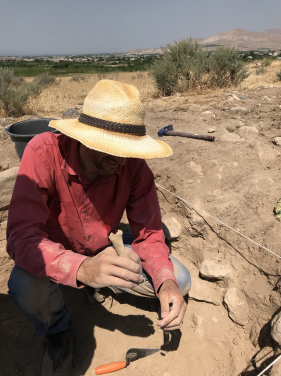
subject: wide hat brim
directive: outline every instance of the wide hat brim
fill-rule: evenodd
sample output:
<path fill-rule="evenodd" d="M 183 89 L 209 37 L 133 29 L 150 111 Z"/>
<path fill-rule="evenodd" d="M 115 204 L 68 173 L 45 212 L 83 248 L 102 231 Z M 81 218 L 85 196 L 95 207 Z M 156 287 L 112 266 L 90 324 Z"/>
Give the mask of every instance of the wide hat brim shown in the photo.
<path fill-rule="evenodd" d="M 70 137 L 79 141 L 87 147 L 98 151 L 117 156 L 127 158 L 137 158 L 146 159 L 161 158 L 171 156 L 173 153 L 171 147 L 167 144 L 161 141 L 157 141 L 147 135 L 142 136 L 131 134 L 122 133 L 110 131 L 92 126 L 82 123 L 77 119 L 65 119 L 63 120 L 54 120 L 50 121 L 49 126 L 56 129 L 62 133 Z"/>

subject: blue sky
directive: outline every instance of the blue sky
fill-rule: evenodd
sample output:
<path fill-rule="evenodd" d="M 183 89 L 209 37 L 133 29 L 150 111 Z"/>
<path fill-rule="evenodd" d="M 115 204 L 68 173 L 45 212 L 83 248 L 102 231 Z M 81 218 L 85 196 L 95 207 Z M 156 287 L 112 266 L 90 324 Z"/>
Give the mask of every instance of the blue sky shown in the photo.
<path fill-rule="evenodd" d="M 241 28 L 251 31 L 261 31 L 267 29 L 281 28 L 281 0 L 174 0 L 43 0 L 0 0 L 0 55 L 55 54 L 74 54 L 116 52 L 124 52 L 137 48 L 158 48 L 174 41 L 189 37 L 198 37 L 207 38 L 213 34 L 237 28 Z"/>

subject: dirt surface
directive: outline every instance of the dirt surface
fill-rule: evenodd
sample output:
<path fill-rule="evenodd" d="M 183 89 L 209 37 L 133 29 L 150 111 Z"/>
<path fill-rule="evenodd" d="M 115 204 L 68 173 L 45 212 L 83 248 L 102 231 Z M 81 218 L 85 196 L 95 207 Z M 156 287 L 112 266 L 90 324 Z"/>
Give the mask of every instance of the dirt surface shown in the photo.
<path fill-rule="evenodd" d="M 90 307 L 86 300 L 86 289 L 78 290 L 66 287 L 62 288 L 67 303 L 70 307 L 76 336 L 72 375 L 94 375 L 95 367 L 108 362 L 122 360 L 127 350 L 132 347 L 161 347 L 161 352 L 133 363 L 127 369 L 116 372 L 119 376 L 132 375 L 137 376 L 152 375 L 169 376 L 188 375 L 192 376 L 231 375 L 256 376 L 273 358 L 277 348 L 270 336 L 269 325 L 271 318 L 280 311 L 281 301 L 279 280 L 281 273 L 281 260 L 210 217 L 158 187 L 158 193 L 162 214 L 176 213 L 182 226 L 180 237 L 170 243 L 172 254 L 189 268 L 194 282 L 190 295 L 186 315 L 180 336 L 165 336 L 156 327 L 158 303 L 123 295 L 113 299 L 113 305 Z M 281 146 L 277 146 L 272 142 L 275 137 L 281 137 L 281 87 L 263 87 L 239 92 L 228 91 L 191 98 L 180 96 L 146 101 L 146 121 L 148 133 L 156 138 L 158 129 L 172 123 L 175 130 L 192 133 L 214 135 L 216 139 L 214 143 L 185 138 L 165 136 L 161 139 L 173 147 L 174 155 L 165 159 L 147 161 L 158 184 L 256 241 L 281 256 L 280 233 L 281 224 L 274 218 L 273 208 L 281 196 Z M 13 263 L 5 253 L 5 222 L 0 227 L 0 351 L 1 375 L 39 375 L 43 356 L 43 338 L 36 336 L 32 326 L 13 305 L 7 293 L 7 282 Z M 225 280 L 211 282 L 199 278 L 200 265 L 205 259 L 230 267 L 231 271 Z M 245 297 L 246 320 L 241 324 L 233 315 L 224 301 L 224 294 L 235 289 Z M 1 162 L 8 162 L 11 168 L 19 164 L 10 139 L 2 139 L 0 146 Z M 201 299 L 194 291 L 196 285 L 210 292 Z M 232 108 L 247 107 L 243 114 Z M 242 101 L 236 98 L 241 94 L 246 97 Z M 6 213 L 1 213 L 2 220 L 6 219 Z"/>

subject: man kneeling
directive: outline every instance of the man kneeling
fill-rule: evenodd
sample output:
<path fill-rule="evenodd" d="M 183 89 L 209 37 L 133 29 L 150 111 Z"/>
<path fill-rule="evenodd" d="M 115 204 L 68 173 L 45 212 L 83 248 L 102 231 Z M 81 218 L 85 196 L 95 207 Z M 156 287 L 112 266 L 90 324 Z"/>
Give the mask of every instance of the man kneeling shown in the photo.
<path fill-rule="evenodd" d="M 69 309 L 64 303 L 59 284 L 80 288 L 86 285 L 96 289 L 107 287 L 120 291 L 132 292 L 138 290 L 140 295 L 149 296 L 157 294 L 161 305 L 161 318 L 158 322 L 158 327 L 166 331 L 177 329 L 181 326 L 186 308 L 183 296 L 188 293 L 191 284 L 189 272 L 180 262 L 171 256 L 165 243 L 158 200 L 153 175 L 144 159 L 159 158 L 172 155 L 172 149 L 163 142 L 153 140 L 146 133 L 144 122 L 144 112 L 137 89 L 133 86 L 110 80 L 100 80 L 87 96 L 79 119 L 53 120 L 49 124 L 62 134 L 44 133 L 33 138 L 26 147 L 21 163 L 10 206 L 7 231 L 7 251 L 16 263 L 9 280 L 9 292 L 14 303 L 34 325 L 37 333 L 48 338 L 48 353 L 53 361 L 54 370 L 60 369 L 70 350 Z M 123 240 L 129 257 L 119 257 L 112 245 L 109 236 L 119 224 L 125 209 L 133 234 Z"/>

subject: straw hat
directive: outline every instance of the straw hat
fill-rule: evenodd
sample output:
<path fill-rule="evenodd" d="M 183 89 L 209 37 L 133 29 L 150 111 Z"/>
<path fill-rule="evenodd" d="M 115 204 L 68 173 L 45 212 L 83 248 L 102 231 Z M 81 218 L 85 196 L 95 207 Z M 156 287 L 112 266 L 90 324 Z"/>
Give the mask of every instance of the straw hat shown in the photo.
<path fill-rule="evenodd" d="M 154 140 L 150 136 L 146 135 L 146 131 L 144 123 L 144 110 L 140 100 L 139 93 L 134 86 L 120 82 L 111 80 L 100 80 L 89 93 L 85 99 L 81 115 L 78 119 L 52 120 L 49 125 L 64 134 L 79 141 L 90 149 L 94 149 L 105 153 L 122 157 L 129 157 L 146 159 L 166 157 L 172 155 L 172 150 L 169 145 L 163 142 Z"/>

